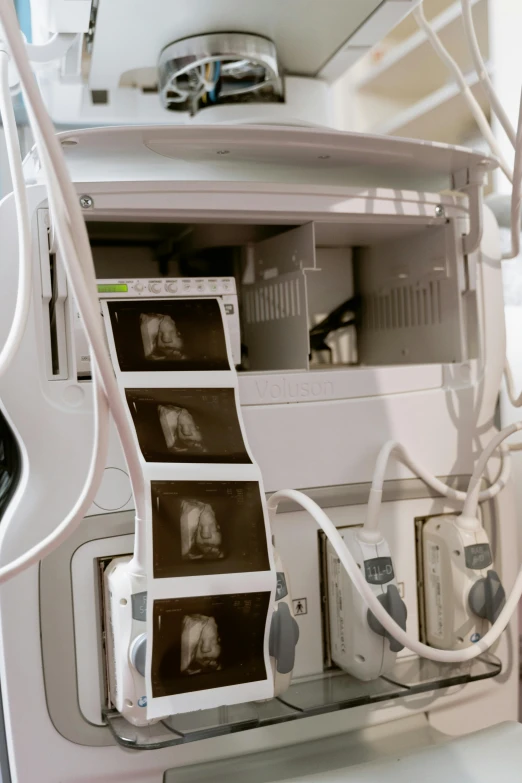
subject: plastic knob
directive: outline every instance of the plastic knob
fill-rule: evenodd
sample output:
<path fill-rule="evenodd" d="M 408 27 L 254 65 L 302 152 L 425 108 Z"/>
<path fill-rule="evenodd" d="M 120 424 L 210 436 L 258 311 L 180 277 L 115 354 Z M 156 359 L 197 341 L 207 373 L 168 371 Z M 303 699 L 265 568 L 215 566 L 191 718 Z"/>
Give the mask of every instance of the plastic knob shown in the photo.
<path fill-rule="evenodd" d="M 401 598 L 396 585 L 389 585 L 385 593 L 377 596 L 377 598 L 389 614 L 402 629 L 406 630 L 407 609 L 405 604 Z M 367 617 L 368 625 L 375 633 L 388 639 L 391 652 L 400 652 L 404 647 L 388 633 L 370 610 L 368 610 Z"/>
<path fill-rule="evenodd" d="M 136 637 L 131 646 L 130 653 L 130 659 L 132 664 L 141 676 L 145 676 L 145 667 L 147 644 L 147 635 L 144 633 Z"/>
<path fill-rule="evenodd" d="M 490 623 L 494 623 L 498 617 L 505 603 L 505 591 L 503 587 L 499 576 L 494 570 L 488 570 L 487 576 L 476 581 L 471 588 L 468 599 L 470 609 L 474 614 L 483 619 L 487 619 Z"/>
<path fill-rule="evenodd" d="M 299 637 L 299 626 L 290 611 L 289 607 L 285 602 L 281 602 L 272 617 L 269 638 L 269 653 L 276 661 L 276 670 L 281 674 L 285 674 L 289 673 L 293 670 L 295 658 L 295 650 Z"/>
<path fill-rule="evenodd" d="M 139 292 L 143 291 L 144 289 L 144 288 L 143 284 L 139 283 L 136 283 L 134 287 L 135 290 Z"/>
<path fill-rule="evenodd" d="M 177 283 L 171 282 L 166 284 L 166 288 L 167 292 L 172 293 L 177 293 L 178 289 L 178 287 Z"/>

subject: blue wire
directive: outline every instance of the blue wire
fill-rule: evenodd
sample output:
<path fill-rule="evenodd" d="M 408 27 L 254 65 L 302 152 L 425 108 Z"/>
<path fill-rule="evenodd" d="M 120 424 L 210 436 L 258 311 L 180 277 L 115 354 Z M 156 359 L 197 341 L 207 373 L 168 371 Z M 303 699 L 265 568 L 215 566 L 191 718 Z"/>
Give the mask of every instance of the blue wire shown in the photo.
<path fill-rule="evenodd" d="M 220 62 L 214 62 L 214 68 L 213 81 L 216 86 L 219 79 L 221 66 Z M 216 87 L 215 85 L 211 92 L 210 90 L 209 96 L 210 100 L 214 103 L 216 102 Z"/>

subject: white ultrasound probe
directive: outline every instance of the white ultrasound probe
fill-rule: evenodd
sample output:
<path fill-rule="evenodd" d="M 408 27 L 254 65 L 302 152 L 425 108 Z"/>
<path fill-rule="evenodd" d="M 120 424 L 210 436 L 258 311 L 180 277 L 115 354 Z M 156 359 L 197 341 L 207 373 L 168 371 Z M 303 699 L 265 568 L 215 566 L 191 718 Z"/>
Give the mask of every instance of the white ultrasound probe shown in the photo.
<path fill-rule="evenodd" d="M 505 603 L 505 592 L 494 566 L 488 535 L 481 525 L 467 530 L 457 516 L 441 516 L 430 519 L 423 528 L 424 587 L 427 643 L 443 649 L 459 649 L 479 641 L 499 615 Z"/>
<path fill-rule="evenodd" d="M 389 671 L 394 665 L 397 653 L 403 646 L 387 633 L 368 608 L 366 603 L 354 586 L 329 541 L 327 547 L 328 588 L 330 612 L 331 658 L 336 665 L 361 680 L 368 681 L 376 678 Z M 406 624 L 406 606 L 400 597 L 389 547 L 383 536 L 378 543 L 368 543 L 358 537 L 358 528 L 345 528 L 338 530 L 377 599 L 397 623 L 405 630 Z"/>

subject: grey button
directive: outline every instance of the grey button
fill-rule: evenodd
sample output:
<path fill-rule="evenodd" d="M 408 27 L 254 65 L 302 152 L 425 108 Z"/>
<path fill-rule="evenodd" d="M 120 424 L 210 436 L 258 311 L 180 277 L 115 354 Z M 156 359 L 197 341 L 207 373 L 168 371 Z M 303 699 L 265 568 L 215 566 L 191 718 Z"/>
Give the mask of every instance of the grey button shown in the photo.
<path fill-rule="evenodd" d="M 288 590 L 285 576 L 283 572 L 277 572 L 276 598 L 276 601 L 279 601 L 288 595 Z"/>
<path fill-rule="evenodd" d="M 394 576 L 393 564 L 391 557 L 376 557 L 364 561 L 365 577 L 367 582 L 371 584 L 384 584 L 393 580 Z"/>
<path fill-rule="evenodd" d="M 406 630 L 407 609 L 405 604 L 401 598 L 396 585 L 389 585 L 385 593 L 376 597 L 389 614 L 402 629 Z M 391 652 L 400 652 L 404 647 L 388 633 L 369 609 L 367 615 L 368 625 L 375 633 L 388 639 Z"/>
<path fill-rule="evenodd" d="M 479 570 L 487 568 L 492 565 L 492 556 L 490 547 L 488 543 L 480 543 L 467 546 L 464 548 L 466 568 L 467 567 L 474 570 Z"/>
<path fill-rule="evenodd" d="M 281 602 L 272 617 L 269 638 L 269 653 L 276 661 L 276 671 L 282 674 L 287 674 L 293 670 L 295 659 L 295 650 L 299 637 L 299 627 L 296 621 L 293 617 L 287 604 Z"/>
<path fill-rule="evenodd" d="M 132 618 L 135 620 L 146 621 L 147 611 L 147 591 L 138 593 L 131 595 L 132 607 Z"/>
<path fill-rule="evenodd" d="M 494 570 L 489 570 L 486 577 L 477 580 L 470 589 L 468 600 L 469 606 L 472 612 L 482 619 L 487 619 L 490 623 L 494 623 L 498 617 L 505 603 L 505 591 L 498 575 Z"/>
<path fill-rule="evenodd" d="M 147 646 L 147 637 L 145 633 L 143 633 L 135 639 L 131 646 L 130 655 L 130 659 L 132 664 L 141 676 L 145 676 L 145 666 Z"/>

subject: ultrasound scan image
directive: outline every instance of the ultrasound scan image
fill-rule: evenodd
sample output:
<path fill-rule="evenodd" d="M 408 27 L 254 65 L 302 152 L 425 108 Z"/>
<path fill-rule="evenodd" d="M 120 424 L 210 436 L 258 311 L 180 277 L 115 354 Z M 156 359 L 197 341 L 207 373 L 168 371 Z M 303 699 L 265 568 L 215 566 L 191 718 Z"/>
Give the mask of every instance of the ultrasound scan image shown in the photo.
<path fill-rule="evenodd" d="M 202 452 L 206 450 L 200 430 L 191 414 L 184 408 L 173 405 L 158 405 L 158 413 L 162 429 L 168 449 L 174 452 L 180 452 L 187 451 L 191 449 Z"/>
<path fill-rule="evenodd" d="M 231 368 L 228 356 L 223 318 L 218 301 L 214 298 L 200 299 L 168 299 L 156 298 L 152 300 L 127 300 L 109 301 L 107 305 L 119 367 L 122 372 L 177 372 L 227 370 Z"/>
<path fill-rule="evenodd" d="M 216 518 L 216 515 L 212 506 L 193 499 L 182 500 L 180 525 L 181 529 L 181 552 L 183 560 L 196 560 L 205 559 L 209 560 L 222 559 L 224 555 L 222 544 L 222 533 Z"/>
<path fill-rule="evenodd" d="M 142 453 L 147 462 L 216 463 L 251 463 L 243 438 L 234 388 L 159 388 L 126 388 L 125 393 Z"/>
<path fill-rule="evenodd" d="M 270 566 L 267 542 L 267 531 L 259 483 L 254 481 L 170 481 L 151 481 L 154 578 L 172 578 L 269 570 Z"/>
<path fill-rule="evenodd" d="M 160 361 L 185 358 L 183 352 L 183 341 L 174 321 L 171 316 L 154 313 L 142 313 L 140 316 L 140 328 L 143 345 L 145 359 L 152 361 Z"/>
<path fill-rule="evenodd" d="M 165 696 L 225 687 L 266 680 L 269 669 L 265 656 L 264 644 L 270 605 L 270 592 L 196 596 L 154 600 L 152 607 L 152 642 L 151 683 L 154 698 Z"/>
<path fill-rule="evenodd" d="M 201 674 L 206 671 L 217 671 L 221 669 L 220 657 L 221 653 L 221 645 L 216 618 L 198 614 L 184 616 L 182 626 L 180 672 L 189 675 Z"/>

